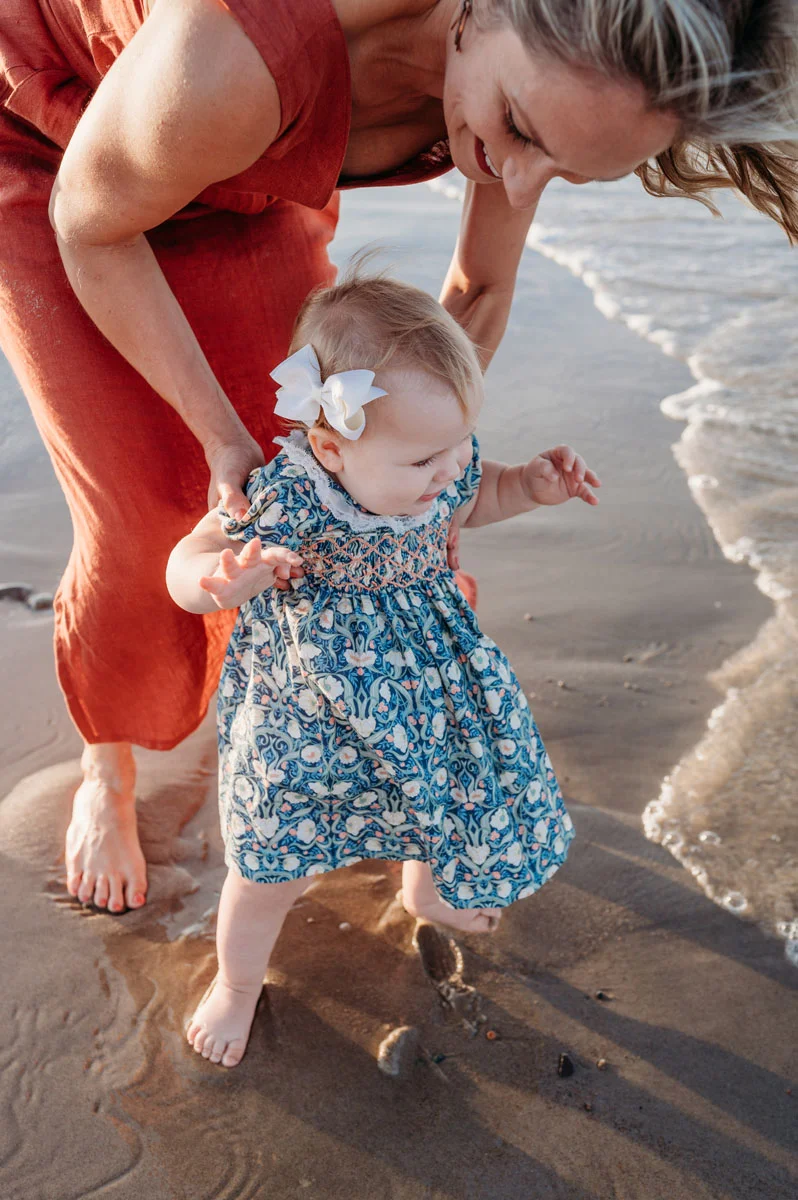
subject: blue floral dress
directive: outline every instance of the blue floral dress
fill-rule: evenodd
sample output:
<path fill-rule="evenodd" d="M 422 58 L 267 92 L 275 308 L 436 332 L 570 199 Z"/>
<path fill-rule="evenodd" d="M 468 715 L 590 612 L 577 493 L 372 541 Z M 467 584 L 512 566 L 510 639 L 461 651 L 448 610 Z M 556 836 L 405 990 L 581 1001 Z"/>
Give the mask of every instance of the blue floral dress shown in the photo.
<path fill-rule="evenodd" d="M 361 509 L 315 459 L 302 432 L 293 433 L 272 462 L 252 473 L 246 489 L 251 507 L 240 521 L 221 514 L 229 538 L 285 544 L 303 555 L 305 575 L 287 592 L 271 588 L 242 606 L 226 656 L 219 691 L 220 809 L 227 864 L 249 880 L 274 883 L 322 873 L 366 858 L 428 861 L 441 898 L 456 908 L 502 907 L 537 890 L 563 864 L 574 829 L 521 687 L 502 652 L 481 631 L 447 564 L 446 543 L 453 512 L 474 496 L 482 475 L 476 438 L 471 463 L 422 515 L 410 517 L 382 517 Z"/>

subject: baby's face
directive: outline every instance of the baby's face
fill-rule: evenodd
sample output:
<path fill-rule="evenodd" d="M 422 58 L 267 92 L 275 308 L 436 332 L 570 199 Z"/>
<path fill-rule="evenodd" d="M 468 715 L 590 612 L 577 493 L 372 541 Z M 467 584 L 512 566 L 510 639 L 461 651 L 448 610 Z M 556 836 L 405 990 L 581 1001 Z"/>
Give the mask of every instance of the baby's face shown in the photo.
<path fill-rule="evenodd" d="M 365 406 L 366 426 L 363 435 L 356 441 L 334 438 L 339 448 L 337 463 L 328 458 L 325 431 L 313 430 L 311 438 L 317 457 L 336 477 L 354 500 L 369 511 L 381 515 L 417 515 L 428 509 L 441 491 L 460 476 L 472 457 L 471 438 L 482 402 L 481 386 L 465 412 L 453 390 L 442 380 L 417 369 L 394 367 L 378 373 L 374 383 L 389 393 Z"/>

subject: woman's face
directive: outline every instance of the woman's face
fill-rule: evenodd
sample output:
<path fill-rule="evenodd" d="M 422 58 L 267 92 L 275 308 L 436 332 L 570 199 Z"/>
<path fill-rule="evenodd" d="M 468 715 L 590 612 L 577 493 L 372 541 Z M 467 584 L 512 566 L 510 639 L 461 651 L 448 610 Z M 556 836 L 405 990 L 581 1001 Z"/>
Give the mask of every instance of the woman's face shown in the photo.
<path fill-rule="evenodd" d="M 592 70 L 570 66 L 550 58 L 530 55 L 514 32 L 507 28 L 482 31 L 471 22 L 467 23 L 459 52 L 450 49 L 445 76 L 443 103 L 452 156 L 457 169 L 476 183 L 504 187 L 511 206 L 520 209 L 534 207 L 548 182 L 558 176 L 574 184 L 620 178 L 631 173 L 641 163 L 665 150 L 677 138 L 679 127 L 675 115 L 649 111 L 642 84 L 612 81 Z"/>

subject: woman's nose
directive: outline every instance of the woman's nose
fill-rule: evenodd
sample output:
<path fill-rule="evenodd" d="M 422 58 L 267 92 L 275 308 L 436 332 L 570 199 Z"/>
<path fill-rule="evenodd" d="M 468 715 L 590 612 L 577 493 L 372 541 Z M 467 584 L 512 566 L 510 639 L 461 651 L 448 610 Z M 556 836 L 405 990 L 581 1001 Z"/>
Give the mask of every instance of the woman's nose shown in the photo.
<path fill-rule="evenodd" d="M 538 202 L 545 188 L 555 173 L 545 162 L 539 160 L 521 167 L 514 158 L 510 158 L 503 166 L 502 174 L 506 195 L 511 206 L 516 209 L 524 209 L 533 208 Z"/>

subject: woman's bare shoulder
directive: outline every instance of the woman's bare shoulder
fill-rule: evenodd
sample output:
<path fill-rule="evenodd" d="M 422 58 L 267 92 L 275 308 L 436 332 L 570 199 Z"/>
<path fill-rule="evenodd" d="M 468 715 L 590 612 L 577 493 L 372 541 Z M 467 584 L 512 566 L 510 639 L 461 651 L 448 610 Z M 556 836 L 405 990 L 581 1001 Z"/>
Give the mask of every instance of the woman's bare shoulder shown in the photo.
<path fill-rule="evenodd" d="M 148 17 L 104 78 L 79 124 L 64 157 L 59 182 L 63 214 L 68 209 L 77 227 L 89 222 L 94 233 L 113 241 L 144 231 L 168 218 L 211 184 L 239 173 L 258 159 L 279 134 L 280 102 L 276 84 L 259 52 L 227 8 L 217 0 L 156 0 Z"/>

